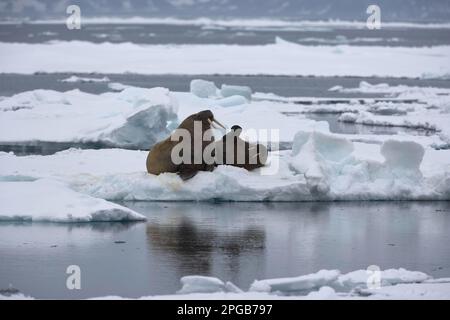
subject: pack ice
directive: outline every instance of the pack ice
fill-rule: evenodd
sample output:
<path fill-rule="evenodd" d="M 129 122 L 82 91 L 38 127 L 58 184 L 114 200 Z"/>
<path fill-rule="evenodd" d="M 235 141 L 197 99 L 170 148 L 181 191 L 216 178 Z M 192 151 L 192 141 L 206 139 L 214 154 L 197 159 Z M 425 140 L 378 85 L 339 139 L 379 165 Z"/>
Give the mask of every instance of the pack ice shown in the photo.
<path fill-rule="evenodd" d="M 30 74 L 44 70 L 48 72 L 67 72 L 116 74 L 129 72 L 139 74 L 183 74 L 192 75 L 205 74 L 264 75 L 315 76 L 402 77 L 415 78 L 446 78 L 450 73 L 448 61 L 450 56 L 450 46 L 446 45 L 427 47 L 406 47 L 330 45 L 309 46 L 292 43 L 276 37 L 273 43 L 262 45 L 229 45 L 221 44 L 193 45 L 145 45 L 130 43 L 95 43 L 80 41 L 57 41 L 39 44 L 17 43 L 0 43 L 0 56 L 2 60 L 0 72 Z M 35 59 L 35 52 L 41 52 L 43 57 L 52 57 L 52 59 Z M 67 51 L 74 54 L 67 56 Z"/>
<path fill-rule="evenodd" d="M 349 93 L 374 93 L 383 94 L 394 99 L 416 101 L 412 104 L 377 103 L 365 108 L 359 108 L 356 110 L 344 110 L 338 121 L 374 126 L 403 127 L 415 129 L 419 129 L 427 133 L 434 133 L 441 139 L 442 143 L 436 142 L 431 145 L 437 148 L 448 148 L 450 144 L 450 89 L 444 88 L 422 87 L 416 87 L 403 85 L 393 86 L 383 83 L 373 85 L 362 80 L 358 88 L 348 88 L 338 87 L 330 88 L 334 91 Z"/>
<path fill-rule="evenodd" d="M 295 109 L 305 113 L 331 108 L 337 112 L 372 112 L 373 104 L 340 104 L 325 106 L 319 104 L 297 105 L 287 98 L 282 102 L 277 96 L 256 94 L 251 102 L 240 96 L 245 102 L 221 106 L 220 101 L 238 96 L 223 98 L 213 83 L 197 82 L 198 90 L 215 89 L 217 95 L 203 98 L 188 92 L 171 92 L 162 88 L 150 89 L 122 86 L 115 92 L 93 95 L 74 90 L 62 93 L 42 90 L 25 92 L 0 101 L 0 131 L 2 139 L 9 141 L 26 141 L 33 139 L 55 141 L 105 141 L 112 144 L 146 148 L 149 144 L 166 137 L 179 121 L 191 114 L 207 108 L 211 109 L 218 120 L 228 125 L 239 124 L 244 128 L 279 130 L 280 144 L 287 142 L 290 146 L 283 151 L 273 148 L 267 166 L 251 172 L 236 167 L 219 166 L 212 172 L 201 172 L 188 182 L 182 182 L 176 174 L 167 173 L 156 176 L 147 174 L 145 167 L 146 152 L 116 149 L 84 150 L 71 149 L 47 156 L 19 156 L 0 152 L 0 181 L 27 181 L 39 179 L 56 179 L 75 191 L 97 198 L 109 200 L 119 200 L 270 201 L 365 200 L 450 200 L 450 150 L 439 150 L 432 145 L 442 141 L 439 136 L 391 135 L 347 135 L 330 133 L 327 122 L 307 119 L 303 114 L 292 118 L 283 112 Z M 442 89 L 420 89 L 408 87 L 396 87 L 362 84 L 358 90 L 385 90 L 430 98 L 426 104 L 412 105 L 424 116 L 433 111 L 445 120 L 448 97 L 442 94 Z M 219 139 L 224 132 L 216 132 Z"/>

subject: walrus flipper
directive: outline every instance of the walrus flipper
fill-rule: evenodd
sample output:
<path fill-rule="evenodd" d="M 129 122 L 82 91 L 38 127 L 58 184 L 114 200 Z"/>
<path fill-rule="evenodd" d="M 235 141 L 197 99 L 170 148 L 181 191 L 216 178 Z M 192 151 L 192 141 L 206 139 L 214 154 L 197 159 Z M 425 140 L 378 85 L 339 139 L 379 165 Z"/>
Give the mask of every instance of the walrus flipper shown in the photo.
<path fill-rule="evenodd" d="M 190 179 L 194 177 L 198 172 L 198 170 L 194 168 L 190 167 L 183 167 L 179 170 L 178 174 L 183 181 L 189 180 Z"/>

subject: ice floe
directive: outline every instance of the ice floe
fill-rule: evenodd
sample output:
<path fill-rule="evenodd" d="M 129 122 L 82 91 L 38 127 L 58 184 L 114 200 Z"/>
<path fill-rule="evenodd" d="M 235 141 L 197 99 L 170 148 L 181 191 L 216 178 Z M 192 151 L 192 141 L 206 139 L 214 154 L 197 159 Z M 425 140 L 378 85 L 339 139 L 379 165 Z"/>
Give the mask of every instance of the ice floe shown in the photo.
<path fill-rule="evenodd" d="M 215 103 L 221 106 L 231 106 L 243 104 L 247 103 L 251 100 L 252 96 L 252 90 L 249 86 L 244 86 L 230 85 L 222 84 L 220 91 L 214 82 L 200 79 L 193 79 L 190 84 L 190 92 L 196 96 L 200 98 L 220 98 Z"/>
<path fill-rule="evenodd" d="M 297 277 L 272 279 L 264 280 L 254 281 L 249 290 L 250 291 L 275 292 L 287 293 L 307 291 L 311 291 L 313 289 L 317 289 L 321 287 L 329 284 L 337 280 L 340 274 L 339 270 L 322 270 L 314 274 L 306 275 Z"/>
<path fill-rule="evenodd" d="M 72 83 L 95 83 L 104 82 L 108 82 L 111 80 L 107 77 L 98 78 L 84 77 L 79 77 L 74 75 L 67 78 L 60 80 L 61 82 Z"/>
<path fill-rule="evenodd" d="M 11 181 L 41 178 L 54 178 L 64 181 L 77 191 L 108 200 L 184 200 L 205 201 L 209 200 L 238 201 L 297 201 L 322 200 L 450 200 L 450 150 L 435 150 L 410 141 L 386 140 L 382 145 L 353 142 L 339 135 L 317 132 L 299 132 L 296 136 L 292 151 L 274 152 L 270 153 L 268 166 L 251 172 L 231 166 L 219 166 L 212 172 L 201 172 L 191 180 L 184 182 L 175 174 L 167 173 L 156 176 L 147 174 L 145 168 L 146 151 L 124 150 L 81 150 L 73 149 L 46 156 L 29 156 L 19 157 L 9 153 L 0 153 L 0 180 Z"/>
<path fill-rule="evenodd" d="M 110 92 L 97 95 L 86 93 L 76 90 L 61 92 L 50 90 L 37 90 L 25 92 L 0 100 L 0 112 L 3 111 L 0 121 L 0 141 L 4 143 L 18 144 L 45 142 L 63 142 L 82 143 L 95 142 L 112 147 L 123 147 L 133 149 L 148 149 L 156 142 L 168 136 L 181 120 L 192 114 L 209 108 L 220 121 L 229 125 L 239 124 L 245 129 L 279 130 L 281 141 L 290 142 L 300 127 L 304 130 L 321 130 L 328 131 L 328 125 L 324 122 L 320 123 L 303 117 L 297 118 L 287 117 L 274 108 L 277 102 L 263 101 L 250 102 L 240 94 L 227 97 L 218 96 L 210 98 L 201 98 L 188 92 L 169 92 L 168 89 L 158 88 L 147 89 L 114 84 L 114 89 L 119 92 Z"/>
<path fill-rule="evenodd" d="M 121 150 L 68 150 L 49 156 L 32 156 L 18 157 L 12 154 L 0 153 L 0 181 L 26 181 L 42 178 L 59 179 L 76 191 L 107 200 L 156 200 L 289 201 L 336 200 L 450 200 L 450 150 L 433 150 L 445 145 L 445 129 L 442 124 L 448 119 L 444 103 L 431 109 L 426 98 L 424 103 L 400 107 L 406 114 L 392 115 L 398 106 L 394 105 L 387 115 L 375 114 L 384 107 L 379 104 L 339 104 L 332 106 L 338 112 L 348 111 L 340 116 L 353 118 L 365 113 L 372 118 L 405 120 L 413 115 L 429 124 L 438 134 L 429 136 L 399 135 L 355 135 L 330 133 L 328 122 L 307 119 L 301 112 L 315 112 L 316 104 L 300 105 L 271 96 L 276 101 L 267 100 L 262 96 L 250 102 L 240 94 L 222 98 L 222 94 L 208 98 L 201 98 L 189 92 L 171 92 L 162 88 L 149 89 L 124 86 L 120 91 L 94 95 L 75 90 L 66 92 L 39 90 L 26 92 L 1 100 L 0 135 L 4 142 L 49 141 L 99 141 L 115 146 L 146 149 L 153 143 L 166 137 L 182 119 L 201 110 L 211 109 L 218 120 L 229 126 L 239 124 L 245 129 L 268 130 L 268 143 L 289 143 L 292 150 L 271 152 L 268 166 L 251 172 L 231 166 L 219 166 L 212 172 L 202 172 L 189 182 L 182 182 L 177 175 L 168 173 L 157 176 L 147 174 L 145 168 L 146 152 Z M 416 88 L 392 88 L 388 86 L 363 83 L 358 90 L 375 90 L 394 91 L 398 94 L 416 94 Z M 435 87 L 426 97 L 447 99 Z M 286 110 L 296 110 L 301 113 L 293 118 L 285 114 Z M 247 139 L 253 142 L 262 138 L 249 135 Z M 224 132 L 216 131 L 216 137 L 220 138 Z"/>
<path fill-rule="evenodd" d="M 53 180 L 43 179 L 44 180 L 13 182 L 0 182 L 0 221 L 34 221 L 57 222 L 93 222 L 145 220 L 145 217 L 125 207 L 97 198 L 75 192 L 61 183 Z"/>
<path fill-rule="evenodd" d="M 259 74 L 278 75 L 352 76 L 407 77 L 413 78 L 422 77 L 446 77 L 450 72 L 449 60 L 450 56 L 450 46 L 420 47 L 408 47 L 354 46 L 345 45 L 335 46 L 305 46 L 277 39 L 275 43 L 266 45 L 143 45 L 128 43 L 103 43 L 99 44 L 80 41 L 61 41 L 43 44 L 7 43 L 0 43 L 0 72 L 28 74 L 41 71 L 50 72 L 66 72 L 89 73 L 94 72 L 108 74 L 129 72 L 143 74 L 220 74 L 253 75 Z M 52 57 L 45 59 L 35 59 L 34 54 L 37 50 L 44 57 Z"/>
<path fill-rule="evenodd" d="M 75 90 L 64 92 L 60 92 L 49 90 L 35 90 L 18 94 L 0 101 L 0 112 L 3 111 L 0 120 L 0 138 L 2 142 L 19 143 L 34 141 L 69 142 L 99 142 L 109 146 L 129 147 L 147 149 L 170 133 L 168 126 L 172 122 L 177 120 L 176 109 L 167 89 L 161 88 L 145 89 L 131 87 L 117 93 L 91 94 Z"/>
<path fill-rule="evenodd" d="M 158 140 L 167 136 L 182 119 L 201 110 L 210 109 L 220 121 L 230 126 L 238 124 L 244 128 L 244 134 L 247 129 L 277 131 L 279 136 L 266 138 L 270 141 L 279 139 L 280 145 L 271 149 L 290 148 L 295 135 L 299 130 L 329 132 L 328 122 L 308 119 L 307 113 L 333 113 L 342 121 L 374 126 L 399 126 L 423 130 L 417 135 L 424 135 L 410 138 L 419 143 L 439 149 L 444 149 L 450 147 L 450 138 L 446 124 L 448 120 L 448 96 L 443 95 L 444 91 L 433 88 L 427 96 L 417 103 L 386 102 L 382 101 L 334 100 L 330 104 L 323 99 L 302 98 L 305 104 L 298 104 L 298 98 L 285 98 L 267 94 L 253 94 L 251 102 L 241 94 L 223 97 L 219 89 L 216 95 L 208 98 L 201 98 L 189 92 L 170 92 L 166 89 L 159 88 L 149 89 L 132 87 L 116 83 L 109 83 L 116 92 L 94 95 L 74 90 L 66 92 L 59 92 L 48 90 L 33 90 L 0 100 L 0 110 L 4 112 L 0 120 L 0 142 L 11 144 L 50 142 L 65 142 L 80 143 L 95 142 L 105 146 L 123 147 L 134 149 L 147 149 Z M 361 142 L 381 143 L 390 137 L 373 135 L 353 135 L 349 140 Z M 403 95 L 407 89 L 412 95 L 412 88 L 402 88 Z M 405 139 L 410 136 L 397 135 L 397 139 Z M 249 140 L 256 142 L 250 135 Z M 211 81 L 212 88 L 217 88 Z M 18 127 L 22 130 L 11 130 Z"/>
<path fill-rule="evenodd" d="M 380 271 L 378 277 L 371 280 L 379 281 L 381 286 L 389 286 L 407 283 L 421 283 L 432 278 L 430 276 L 422 272 L 405 270 L 403 267 L 398 269 L 389 269 Z M 337 290 L 345 290 L 349 291 L 356 288 L 360 289 L 363 288 L 367 288 L 367 283 L 370 275 L 374 275 L 373 271 L 363 270 L 355 270 L 357 271 L 350 272 L 346 274 L 340 275 L 332 285 Z"/>
<path fill-rule="evenodd" d="M 367 26 L 365 21 L 327 20 L 298 20 L 269 18 L 246 19 L 237 18 L 223 19 L 209 18 L 205 17 L 188 19 L 184 18 L 168 17 L 86 17 L 82 20 L 84 24 L 114 24 L 129 25 L 127 24 L 164 25 L 199 26 L 206 28 L 216 28 L 220 30 L 224 28 L 274 28 L 302 30 L 307 30 L 313 28 L 318 28 L 321 30 L 326 30 L 338 28 L 365 29 Z M 432 29 L 450 29 L 450 24 L 445 22 L 435 23 L 394 22 L 383 22 L 384 28 L 391 28 Z M 33 24 L 66 24 L 65 20 L 52 19 L 38 20 L 28 20 L 27 18 L 26 23 Z M 15 24 L 25 22 L 21 19 L 9 19 L 0 22 L 0 24 Z"/>
<path fill-rule="evenodd" d="M 180 294 L 199 293 L 229 292 L 234 293 L 239 293 L 244 292 L 231 282 L 224 282 L 219 279 L 214 277 L 198 276 L 186 276 L 179 279 L 183 287 L 176 293 Z"/>
<path fill-rule="evenodd" d="M 250 87 L 246 86 L 227 85 L 223 84 L 221 88 L 220 92 L 223 97 L 238 96 L 242 96 L 246 98 L 247 100 L 251 100 L 252 96 L 252 90 Z"/>
<path fill-rule="evenodd" d="M 182 277 L 180 281 L 183 288 L 175 294 L 146 296 L 138 298 L 154 300 L 166 299 L 171 300 L 213 300 L 220 299 L 243 300 L 267 300 L 304 299 L 311 300 L 336 299 L 450 299 L 450 282 L 446 279 L 435 279 L 424 273 L 416 271 L 411 271 L 400 268 L 394 269 L 380 270 L 374 279 L 373 273 L 366 270 L 358 270 L 343 274 L 338 270 L 321 270 L 315 273 L 296 277 L 255 280 L 247 290 L 241 290 L 231 283 L 223 281 L 219 278 L 195 275 Z M 28 295 L 16 292 L 11 294 L 0 294 L 0 299 L 34 299 Z M 92 299 L 127 299 L 126 297 L 112 296 L 94 297 Z"/>
<path fill-rule="evenodd" d="M 201 98 L 207 98 L 217 96 L 218 90 L 214 82 L 200 79 L 195 79 L 190 82 L 190 92 L 195 95 Z"/>

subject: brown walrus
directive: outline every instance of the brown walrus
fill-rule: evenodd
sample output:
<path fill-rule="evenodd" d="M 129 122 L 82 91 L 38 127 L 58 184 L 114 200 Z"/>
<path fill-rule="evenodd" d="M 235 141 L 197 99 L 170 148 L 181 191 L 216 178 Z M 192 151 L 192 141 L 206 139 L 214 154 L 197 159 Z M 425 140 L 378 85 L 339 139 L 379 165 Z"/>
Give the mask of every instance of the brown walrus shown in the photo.
<path fill-rule="evenodd" d="M 215 119 L 213 114 L 209 109 L 192 115 L 185 119 L 173 133 L 166 139 L 154 145 L 148 153 L 146 164 L 148 173 L 158 175 L 165 172 L 169 172 L 178 173 L 180 177 L 184 180 L 190 179 L 196 175 L 198 171 L 212 171 L 214 168 L 214 164 L 206 164 L 203 158 L 203 152 L 206 147 L 213 142 L 213 136 L 211 141 L 203 141 L 203 134 L 212 127 L 215 128 L 214 123 L 215 123 L 225 129 L 226 128 Z M 182 132 L 178 129 L 184 129 L 188 131 L 190 135 L 190 150 L 191 156 L 188 163 L 175 164 L 172 160 L 172 149 L 179 144 L 178 138 L 174 138 L 177 133 Z M 195 136 L 194 133 L 194 123 L 197 121 L 201 122 L 201 137 Z M 201 156 L 201 163 L 195 163 L 193 158 Z M 201 149 L 196 150 L 194 146 L 195 141 L 201 145 Z M 197 154 L 201 151 L 202 154 Z"/>
<path fill-rule="evenodd" d="M 243 140 L 239 137 L 242 131 L 241 127 L 237 125 L 233 125 L 229 133 L 223 136 L 222 140 L 217 142 L 215 152 L 216 164 L 219 165 L 224 164 L 244 168 L 249 171 L 264 166 L 267 160 L 268 154 L 267 148 L 261 144 L 253 144 Z"/>

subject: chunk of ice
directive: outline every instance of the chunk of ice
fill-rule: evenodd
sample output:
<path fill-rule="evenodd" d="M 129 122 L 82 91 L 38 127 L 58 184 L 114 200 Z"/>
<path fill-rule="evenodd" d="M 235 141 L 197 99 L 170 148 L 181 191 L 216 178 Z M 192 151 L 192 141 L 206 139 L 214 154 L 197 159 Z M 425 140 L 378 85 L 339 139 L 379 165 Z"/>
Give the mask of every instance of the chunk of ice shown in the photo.
<path fill-rule="evenodd" d="M 250 101 L 252 97 L 252 90 L 250 87 L 246 86 L 227 85 L 223 84 L 220 91 L 222 96 L 224 97 L 228 97 L 238 95 L 245 97 L 246 99 Z"/>
<path fill-rule="evenodd" d="M 340 270 L 320 270 L 319 272 L 302 276 L 289 278 L 278 278 L 274 279 L 258 280 L 254 281 L 249 290 L 252 291 L 256 291 L 271 292 L 278 291 L 284 293 L 296 292 L 314 289 L 330 284 L 337 280 L 340 274 Z"/>
<path fill-rule="evenodd" d="M 182 289 L 177 292 L 178 294 L 197 293 L 205 293 L 222 292 L 226 291 L 225 284 L 222 280 L 214 277 L 200 276 L 186 276 L 179 279 L 182 285 Z"/>
<path fill-rule="evenodd" d="M 411 141 L 404 141 L 388 140 L 383 143 L 381 149 L 381 153 L 385 159 L 385 164 L 392 168 L 403 169 L 415 170 L 420 171 L 420 166 L 424 156 L 425 152 L 424 148 L 419 144 L 415 142 Z"/>
<path fill-rule="evenodd" d="M 70 189 L 62 183 L 49 179 L 42 179 L 32 182 L 0 182 L 0 221 L 35 221 L 58 222 L 128 221 L 139 220 L 145 220 L 145 217 L 127 208 L 107 201 L 76 192 Z"/>
<path fill-rule="evenodd" d="M 214 82 L 200 79 L 195 79 L 191 81 L 190 86 L 190 92 L 195 95 L 201 98 L 206 98 L 213 97 L 217 96 L 217 93 L 218 89 L 215 84 Z"/>
<path fill-rule="evenodd" d="M 224 107 L 229 107 L 246 104 L 248 103 L 248 101 L 245 97 L 238 95 L 234 95 L 232 96 L 231 96 L 214 101 L 214 104 Z"/>

